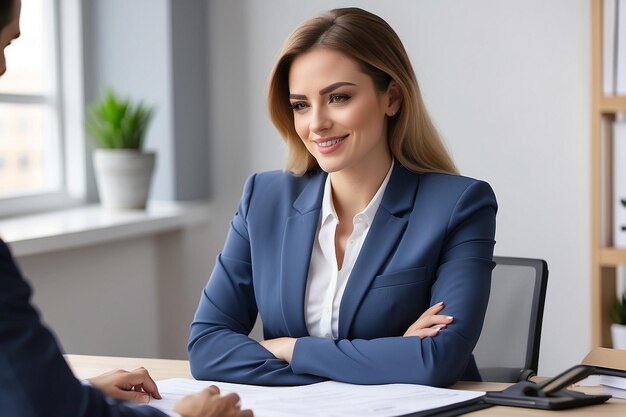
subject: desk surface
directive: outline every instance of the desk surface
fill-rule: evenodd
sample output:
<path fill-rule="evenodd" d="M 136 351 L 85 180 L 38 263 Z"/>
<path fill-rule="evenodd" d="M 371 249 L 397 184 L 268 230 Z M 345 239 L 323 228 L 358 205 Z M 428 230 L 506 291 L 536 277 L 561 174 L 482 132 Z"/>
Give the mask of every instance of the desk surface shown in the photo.
<path fill-rule="evenodd" d="M 85 379 L 117 368 L 130 369 L 141 367 L 147 368 L 155 380 L 174 378 L 192 378 L 189 367 L 188 361 L 180 360 L 131 358 L 74 355 L 66 355 L 66 360 L 78 378 Z M 586 407 L 570 410 L 564 410 L 556 412 L 510 407 L 504 407 L 498 406 L 468 414 L 467 415 L 472 417 L 491 416 L 496 417 L 509 416 L 513 417 L 520 416 L 549 416 L 553 417 L 568 416 L 626 416 L 626 400 L 611 399 L 606 403 L 592 408 Z M 480 383 L 472 382 L 461 382 L 456 384 L 452 388 L 481 391 L 500 390 L 504 388 L 509 384 L 484 382 Z M 594 387 L 585 387 L 584 391 L 588 393 L 598 393 L 598 389 Z"/>

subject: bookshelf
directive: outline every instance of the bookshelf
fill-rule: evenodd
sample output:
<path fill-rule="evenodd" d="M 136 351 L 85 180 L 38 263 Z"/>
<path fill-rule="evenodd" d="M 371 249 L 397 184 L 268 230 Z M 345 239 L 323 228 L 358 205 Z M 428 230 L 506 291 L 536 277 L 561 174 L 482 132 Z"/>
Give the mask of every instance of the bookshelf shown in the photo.
<path fill-rule="evenodd" d="M 603 92 L 602 73 L 603 0 L 590 0 L 591 34 L 591 83 L 590 182 L 591 216 L 591 325 L 592 347 L 611 347 L 610 324 L 608 309 L 616 294 L 616 271 L 619 266 L 626 265 L 626 248 L 617 248 L 612 246 L 612 161 L 611 126 L 617 113 L 626 112 L 626 96 L 605 96 Z"/>

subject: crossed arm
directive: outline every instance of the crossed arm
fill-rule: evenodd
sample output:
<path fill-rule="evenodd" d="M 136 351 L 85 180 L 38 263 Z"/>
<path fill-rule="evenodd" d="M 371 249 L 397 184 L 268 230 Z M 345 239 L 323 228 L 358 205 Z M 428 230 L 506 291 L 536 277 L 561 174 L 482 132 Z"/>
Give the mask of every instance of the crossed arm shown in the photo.
<path fill-rule="evenodd" d="M 445 307 L 443 302 L 439 302 L 428 309 L 408 328 L 402 337 L 418 337 L 422 339 L 425 337 L 434 337 L 448 325 L 454 321 L 452 316 L 438 314 Z M 298 338 L 284 337 L 270 339 L 261 341 L 260 344 L 277 358 L 291 364 L 294 349 Z"/>

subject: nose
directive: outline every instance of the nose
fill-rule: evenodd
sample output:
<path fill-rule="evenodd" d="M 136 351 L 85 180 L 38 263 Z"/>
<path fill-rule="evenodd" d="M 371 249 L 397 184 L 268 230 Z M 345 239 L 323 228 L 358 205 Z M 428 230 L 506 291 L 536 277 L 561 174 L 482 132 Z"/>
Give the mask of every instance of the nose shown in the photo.
<path fill-rule="evenodd" d="M 328 115 L 325 106 L 315 106 L 311 108 L 311 117 L 310 121 L 309 126 L 310 131 L 314 133 L 318 133 L 330 128 L 332 126 L 332 122 Z"/>

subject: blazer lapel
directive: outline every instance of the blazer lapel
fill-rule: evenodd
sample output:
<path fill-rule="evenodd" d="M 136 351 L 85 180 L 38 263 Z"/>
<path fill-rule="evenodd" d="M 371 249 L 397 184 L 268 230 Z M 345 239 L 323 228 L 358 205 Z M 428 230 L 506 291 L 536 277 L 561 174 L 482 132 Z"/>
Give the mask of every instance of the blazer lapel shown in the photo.
<path fill-rule="evenodd" d="M 319 220 L 324 184 L 326 175 L 323 171 L 315 175 L 294 202 L 293 206 L 296 213 L 287 219 L 283 238 L 282 255 L 282 262 L 280 274 L 281 284 L 281 293 L 280 297 L 282 305 L 283 315 L 289 335 L 293 337 L 301 337 L 308 336 L 304 313 L 305 294 L 312 249 Z"/>
<path fill-rule="evenodd" d="M 393 249 L 401 238 L 408 222 L 408 215 L 412 211 L 418 186 L 418 176 L 407 170 L 396 160 L 393 171 L 379 207 L 346 286 L 340 307 L 338 330 L 339 339 L 348 338 L 351 326 L 360 304 L 372 281 L 386 263 Z"/>

